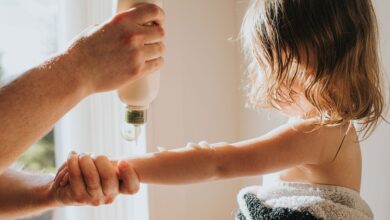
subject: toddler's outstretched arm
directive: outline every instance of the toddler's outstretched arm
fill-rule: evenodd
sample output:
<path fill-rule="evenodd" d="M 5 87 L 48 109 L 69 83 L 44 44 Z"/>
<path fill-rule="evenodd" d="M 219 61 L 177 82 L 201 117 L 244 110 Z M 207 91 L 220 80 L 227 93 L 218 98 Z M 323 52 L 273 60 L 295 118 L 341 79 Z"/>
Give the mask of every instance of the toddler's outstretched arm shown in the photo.
<path fill-rule="evenodd" d="M 207 181 L 257 175 L 269 173 L 295 166 L 306 164 L 319 164 L 331 161 L 337 150 L 338 145 L 343 137 L 347 126 L 331 127 L 322 127 L 318 128 L 314 121 L 308 120 L 294 124 L 288 124 L 280 127 L 261 137 L 232 144 L 218 144 L 207 147 L 203 146 L 193 146 L 180 149 L 151 153 L 141 157 L 128 158 L 119 162 L 112 161 L 113 165 L 119 164 L 119 170 L 118 177 L 121 181 L 128 179 L 126 173 L 120 173 L 120 166 L 131 166 L 136 173 L 140 182 L 151 184 L 167 184 L 171 185 L 180 184 L 187 184 Z M 326 137 L 340 137 L 338 138 L 323 138 Z"/>
<path fill-rule="evenodd" d="M 323 127 L 316 129 L 317 127 L 314 122 L 310 120 L 282 126 L 261 137 L 249 140 L 231 144 L 225 144 L 209 147 L 198 147 L 184 148 L 176 150 L 164 151 L 126 160 L 133 166 L 138 175 L 140 181 L 144 183 L 155 184 L 186 184 L 212 180 L 231 178 L 264 174 L 303 164 L 318 164 L 330 161 L 337 149 L 338 144 L 343 137 L 345 126 L 337 127 Z M 341 137 L 333 139 L 324 139 L 322 135 L 332 135 L 328 132 L 333 132 L 333 137 Z"/>

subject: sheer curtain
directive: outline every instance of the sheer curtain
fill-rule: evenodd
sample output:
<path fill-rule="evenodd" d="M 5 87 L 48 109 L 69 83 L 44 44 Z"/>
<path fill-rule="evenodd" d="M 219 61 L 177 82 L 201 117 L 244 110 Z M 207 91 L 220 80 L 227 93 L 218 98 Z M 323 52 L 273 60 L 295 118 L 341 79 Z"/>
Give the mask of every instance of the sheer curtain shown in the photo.
<path fill-rule="evenodd" d="M 104 154 L 115 158 L 137 154 L 146 153 L 146 140 L 145 129 L 137 145 L 126 142 L 120 137 L 120 127 L 124 118 L 123 115 L 124 108 L 114 92 L 110 93 L 98 94 L 87 98 L 66 115 L 58 124 L 55 129 L 56 149 L 56 157 L 57 165 L 63 164 L 71 150 L 75 150 L 78 152 L 90 152 L 96 154 Z M 59 31 L 59 44 L 63 49 L 68 45 L 75 36 L 87 27 L 91 25 L 100 23 L 111 17 L 116 8 L 116 4 L 115 0 L 60 0 Z M 58 210 L 56 218 L 60 220 L 81 219 L 105 220 L 110 219 L 122 220 L 127 219 L 147 220 L 149 218 L 148 213 L 148 198 L 146 186 L 142 186 L 140 193 L 133 197 L 127 196 L 120 196 L 113 205 L 96 208 L 88 207 L 71 207 Z"/>

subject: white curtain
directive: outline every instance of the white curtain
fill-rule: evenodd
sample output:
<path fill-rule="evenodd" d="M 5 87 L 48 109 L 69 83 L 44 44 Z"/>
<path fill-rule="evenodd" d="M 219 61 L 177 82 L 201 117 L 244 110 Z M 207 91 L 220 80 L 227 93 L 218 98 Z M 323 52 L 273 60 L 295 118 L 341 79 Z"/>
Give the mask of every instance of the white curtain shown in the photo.
<path fill-rule="evenodd" d="M 58 124 L 55 129 L 56 149 L 56 157 L 57 165 L 63 164 L 71 150 L 75 150 L 78 152 L 90 152 L 96 154 L 103 154 L 116 158 L 138 154 L 146 153 L 146 137 L 144 128 L 143 134 L 140 138 L 137 147 L 135 144 L 126 142 L 121 138 L 120 131 L 120 127 L 123 120 L 124 108 L 114 92 L 110 93 L 98 94 L 87 98 L 66 115 Z M 100 23 L 111 17 L 117 5 L 113 0 L 60 0 L 59 39 L 59 43 L 62 48 L 66 47 L 76 35 L 90 25 Z M 88 207 L 74 207 L 66 208 L 56 211 L 57 219 L 64 220 L 82 219 L 105 220 L 111 219 L 120 220 L 125 219 L 148 220 L 148 198 L 146 186 L 142 186 L 140 192 L 135 196 L 120 196 L 113 205 L 96 208 Z"/>

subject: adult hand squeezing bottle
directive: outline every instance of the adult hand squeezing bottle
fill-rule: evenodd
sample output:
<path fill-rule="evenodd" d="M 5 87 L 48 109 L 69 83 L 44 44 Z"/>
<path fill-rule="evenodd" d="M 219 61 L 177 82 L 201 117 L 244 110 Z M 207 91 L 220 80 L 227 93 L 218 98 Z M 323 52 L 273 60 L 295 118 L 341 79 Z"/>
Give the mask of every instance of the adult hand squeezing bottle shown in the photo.
<path fill-rule="evenodd" d="M 129 83 L 118 90 L 118 95 L 120 99 L 126 106 L 125 122 L 122 127 L 122 135 L 126 140 L 131 141 L 137 141 L 140 134 L 142 125 L 146 124 L 147 120 L 147 111 L 150 105 L 156 97 L 159 90 L 160 73 L 161 72 L 157 71 L 142 78 L 134 82 Z M 122 11 L 127 10 L 137 4 L 144 3 L 152 3 L 162 7 L 162 0 L 118 0 L 118 5 L 117 10 L 118 12 Z M 145 25 L 155 25 L 151 23 Z"/>

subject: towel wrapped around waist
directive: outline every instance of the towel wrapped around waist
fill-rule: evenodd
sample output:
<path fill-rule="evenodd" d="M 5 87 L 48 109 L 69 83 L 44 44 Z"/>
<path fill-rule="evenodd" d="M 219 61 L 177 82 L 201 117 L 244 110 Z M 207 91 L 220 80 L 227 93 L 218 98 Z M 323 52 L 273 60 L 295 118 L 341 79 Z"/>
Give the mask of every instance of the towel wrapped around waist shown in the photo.
<path fill-rule="evenodd" d="M 314 219 L 335 220 L 373 220 L 373 214 L 370 208 L 365 201 L 361 198 L 359 193 L 351 189 L 337 186 L 300 183 L 282 182 L 278 182 L 270 186 L 255 186 L 242 189 L 238 195 L 239 211 L 236 216 L 236 220 L 274 220 L 279 219 L 298 220 L 310 220 Z"/>

